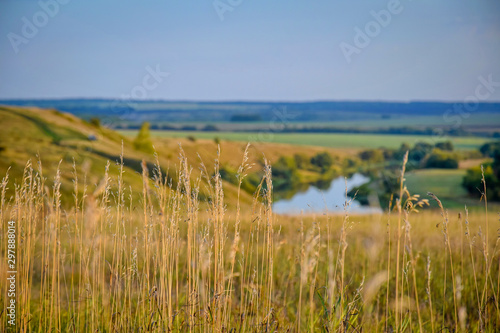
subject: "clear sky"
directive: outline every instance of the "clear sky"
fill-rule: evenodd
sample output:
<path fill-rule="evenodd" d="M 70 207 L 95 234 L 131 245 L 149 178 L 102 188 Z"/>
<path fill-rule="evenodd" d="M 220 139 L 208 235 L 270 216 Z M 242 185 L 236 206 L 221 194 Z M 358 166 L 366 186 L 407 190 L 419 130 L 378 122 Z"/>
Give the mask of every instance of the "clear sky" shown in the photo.
<path fill-rule="evenodd" d="M 475 92 L 480 76 L 500 82 L 500 0 L 403 0 L 397 5 L 397 0 L 215 0 L 4 0 L 0 0 L 0 99 L 15 98 L 117 97 L 133 94 L 139 98 L 205 100 L 264 100 L 268 101 L 299 100 L 446 100 L 463 101 Z M 493 85 L 488 100 L 500 101 L 500 83 Z M 156 80 L 148 73 L 156 70 L 161 72 Z M 372 12 L 379 13 L 379 24 L 376 19 Z"/>

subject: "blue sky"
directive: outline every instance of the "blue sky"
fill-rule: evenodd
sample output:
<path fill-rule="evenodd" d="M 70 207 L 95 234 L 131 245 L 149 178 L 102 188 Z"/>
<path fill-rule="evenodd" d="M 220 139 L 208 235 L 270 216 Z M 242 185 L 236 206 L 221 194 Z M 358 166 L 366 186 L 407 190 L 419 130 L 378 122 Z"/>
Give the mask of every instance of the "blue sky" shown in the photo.
<path fill-rule="evenodd" d="M 149 67 L 170 73 L 140 97 L 155 99 L 303 101 L 312 100 L 444 100 L 462 101 L 475 92 L 480 76 L 500 83 L 500 2 L 495 0 L 401 0 L 395 14 L 387 10 L 398 0 L 341 1 L 337 0 L 296 1 L 274 0 L 217 0 L 218 7 L 227 10 L 218 14 L 213 0 L 58 0 L 0 0 L 0 98 L 120 97 L 143 85 Z M 368 45 L 355 46 L 356 26 L 365 34 L 367 25 L 372 28 Z M 383 26 L 375 21 L 372 11 L 379 13 L 384 9 L 390 13 L 389 22 Z M 357 47 L 357 51 L 346 58 L 340 44 Z M 487 99 L 500 102 L 500 84 Z M 54 2 L 58 7 L 57 14 L 44 12 L 42 3 L 54 10 Z M 26 33 L 26 21 L 39 31 Z"/>

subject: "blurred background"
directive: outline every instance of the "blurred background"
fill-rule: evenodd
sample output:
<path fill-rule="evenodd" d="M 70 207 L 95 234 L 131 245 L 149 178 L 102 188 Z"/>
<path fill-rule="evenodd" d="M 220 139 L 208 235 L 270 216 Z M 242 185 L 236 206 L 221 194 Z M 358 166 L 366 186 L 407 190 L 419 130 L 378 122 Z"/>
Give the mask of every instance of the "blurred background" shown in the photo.
<path fill-rule="evenodd" d="M 179 142 L 193 151 L 215 151 L 216 146 L 253 144 L 260 153 L 267 153 L 274 164 L 277 196 L 286 211 L 291 207 L 308 208 L 302 202 L 317 202 L 317 196 L 328 196 L 335 180 L 355 175 L 351 188 L 358 190 L 359 205 L 383 207 L 394 184 L 393 169 L 399 167 L 405 151 L 410 150 L 410 178 L 419 193 L 426 193 L 429 188 L 448 199 L 451 205 L 461 206 L 478 195 L 477 187 L 479 164 L 487 165 L 493 184 L 500 183 L 495 153 L 500 135 L 500 5 L 497 1 L 395 1 L 258 1 L 236 0 L 190 1 L 153 0 L 149 1 L 5 0 L 0 3 L 0 104 L 4 105 L 2 122 L 3 132 L 0 165 L 3 172 L 10 166 L 19 173 L 26 158 L 43 150 L 56 162 L 63 156 L 75 155 L 98 164 L 117 155 L 112 145 L 124 141 L 133 161 L 152 155 L 153 147 L 169 162 L 177 155 Z M 236 163 L 231 156 L 223 167 L 228 186 L 235 183 Z M 337 208 L 343 191 L 340 185 L 331 198 Z M 257 187 L 255 180 L 246 187 L 249 194 Z M 20 138 L 16 129 L 22 129 L 26 132 Z M 46 108 L 58 113 L 47 114 Z"/>

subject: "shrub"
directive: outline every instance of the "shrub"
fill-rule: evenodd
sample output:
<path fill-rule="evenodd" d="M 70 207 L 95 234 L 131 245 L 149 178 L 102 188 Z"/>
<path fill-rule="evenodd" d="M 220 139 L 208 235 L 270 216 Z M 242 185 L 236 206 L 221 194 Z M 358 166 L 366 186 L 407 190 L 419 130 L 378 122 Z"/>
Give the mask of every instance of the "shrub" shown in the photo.
<path fill-rule="evenodd" d="M 413 160 L 414 161 L 419 162 L 425 159 L 428 154 L 431 153 L 434 147 L 430 144 L 423 142 L 417 142 L 414 147 L 414 148 L 409 151 L 409 160 Z"/>
<path fill-rule="evenodd" d="M 377 149 L 369 149 L 371 150 L 362 151 L 359 155 L 360 159 L 364 161 L 368 161 L 374 163 L 380 163 L 384 161 L 384 154 L 381 150 Z"/>
<path fill-rule="evenodd" d="M 453 143 L 451 141 L 447 141 L 445 142 L 439 142 L 435 144 L 435 147 L 443 151 L 453 151 L 454 149 Z"/>
<path fill-rule="evenodd" d="M 362 205 L 369 205 L 369 198 L 372 193 L 372 191 L 370 188 L 370 184 L 368 183 L 357 187 L 355 187 L 348 192 L 347 195 L 352 198 L 354 198 Z"/>
<path fill-rule="evenodd" d="M 492 141 L 494 142 L 489 142 L 482 145 L 479 149 L 479 151 L 484 155 L 482 156 L 493 157 L 495 153 L 495 151 L 500 150 L 500 141 Z"/>
<path fill-rule="evenodd" d="M 457 157 L 452 154 L 444 152 L 439 149 L 435 149 L 430 155 L 427 159 L 425 165 L 426 168 L 434 168 L 453 169 L 457 169 L 459 164 Z"/>
<path fill-rule="evenodd" d="M 311 158 L 311 164 L 320 168 L 323 173 L 327 171 L 333 164 L 333 159 L 332 157 L 329 153 L 325 152 L 321 152 L 323 153 L 319 153 Z"/>
<path fill-rule="evenodd" d="M 468 169 L 463 179 L 462 185 L 472 196 L 480 198 L 483 190 L 481 166 L 477 166 Z M 484 168 L 484 177 L 487 184 L 487 196 L 489 200 L 500 200 L 499 181 L 495 174 L 491 165 L 486 165 Z"/>
<path fill-rule="evenodd" d="M 496 150 L 494 156 L 494 161 L 484 165 L 484 178 L 487 185 L 486 192 L 488 199 L 496 201 L 500 200 L 500 150 Z M 474 196 L 480 197 L 483 190 L 481 166 L 477 166 L 468 169 L 465 176 L 464 176 L 462 184 L 469 193 Z"/>
<path fill-rule="evenodd" d="M 356 158 L 352 158 L 348 157 L 342 160 L 342 168 L 347 169 L 357 168 L 359 165 L 360 164 L 358 159 Z"/>
<path fill-rule="evenodd" d="M 298 154 L 294 154 L 294 157 L 295 163 L 298 169 L 307 169 L 311 167 L 310 159 L 306 154 L 302 153 L 296 153 Z"/>
<path fill-rule="evenodd" d="M 100 118 L 96 117 L 92 117 L 94 118 L 91 118 L 89 122 L 90 122 L 91 125 L 98 128 L 101 127 L 101 122 Z"/>
<path fill-rule="evenodd" d="M 389 160 L 393 159 L 395 155 L 395 151 L 390 149 L 382 149 L 383 157 L 385 160 Z"/>
<path fill-rule="evenodd" d="M 151 140 L 150 137 L 150 133 L 149 131 L 150 125 L 148 122 L 144 122 L 141 126 L 141 127 L 133 143 L 135 149 L 145 152 L 149 153 L 153 153 L 154 151 L 153 145 Z"/>
<path fill-rule="evenodd" d="M 275 181 L 274 186 L 277 190 L 288 189 L 292 188 L 299 182 L 297 172 L 297 167 L 294 159 L 290 157 L 286 157 L 282 156 L 276 163 L 272 165 L 272 176 Z"/>

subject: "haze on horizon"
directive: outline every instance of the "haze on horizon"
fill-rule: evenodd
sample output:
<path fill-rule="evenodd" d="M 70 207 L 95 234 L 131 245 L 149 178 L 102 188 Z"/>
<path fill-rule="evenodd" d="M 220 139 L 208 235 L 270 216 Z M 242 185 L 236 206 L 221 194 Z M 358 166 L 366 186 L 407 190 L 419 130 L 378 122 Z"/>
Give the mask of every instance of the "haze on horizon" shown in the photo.
<path fill-rule="evenodd" d="M 356 2 L 319 0 L 312 3 L 303 1 L 223 0 L 193 1 L 151 0 L 146 3 L 132 0 L 88 1 L 64 0 L 3 0 L 0 5 L 0 99 L 33 98 L 116 98 L 135 94 L 146 99 L 215 101 L 219 100 L 272 101 L 363 100 L 408 101 L 412 100 L 461 101 L 475 94 L 480 78 L 490 78 L 494 83 L 488 98 L 481 101 L 500 101 L 500 2 L 493 0 L 444 0 L 439 2 L 428 0 L 361 0 Z"/>

